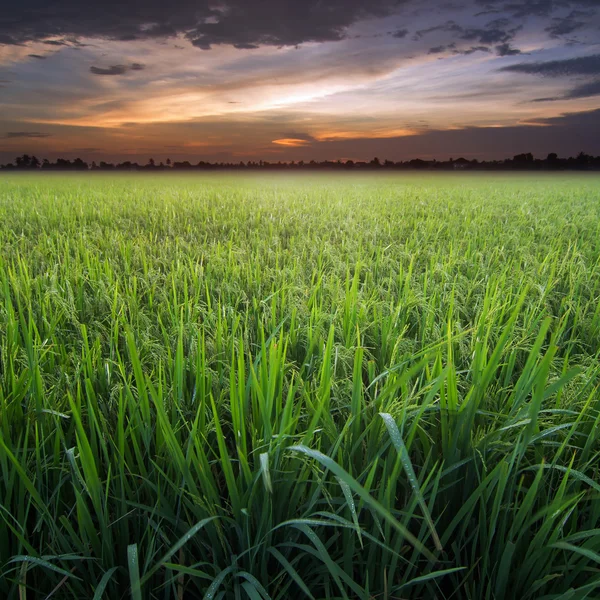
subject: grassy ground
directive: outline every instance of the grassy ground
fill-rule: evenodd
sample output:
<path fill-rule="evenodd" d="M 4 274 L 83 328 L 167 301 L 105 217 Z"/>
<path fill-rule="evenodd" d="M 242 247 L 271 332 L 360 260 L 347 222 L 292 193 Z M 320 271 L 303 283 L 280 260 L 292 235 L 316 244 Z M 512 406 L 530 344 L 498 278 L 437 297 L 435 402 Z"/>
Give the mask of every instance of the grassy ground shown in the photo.
<path fill-rule="evenodd" d="M 0 597 L 12 600 L 109 598 L 154 599 L 420 598 L 463 599 L 595 598 L 600 595 L 600 360 L 600 178 L 593 176 L 259 176 L 1 176 L 0 193 Z"/>

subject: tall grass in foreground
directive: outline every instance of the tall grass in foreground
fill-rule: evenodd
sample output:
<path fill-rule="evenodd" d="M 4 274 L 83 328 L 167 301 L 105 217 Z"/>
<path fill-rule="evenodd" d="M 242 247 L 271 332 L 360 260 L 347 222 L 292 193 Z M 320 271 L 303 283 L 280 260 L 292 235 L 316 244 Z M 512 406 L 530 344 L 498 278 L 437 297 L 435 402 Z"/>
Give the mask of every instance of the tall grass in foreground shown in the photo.
<path fill-rule="evenodd" d="M 15 600 L 105 598 L 157 599 L 414 598 L 465 599 L 594 598 L 600 595 L 600 354 L 600 181 L 596 178 L 361 178 L 332 178 L 64 177 L 5 178 L 0 187 L 0 597 Z"/>

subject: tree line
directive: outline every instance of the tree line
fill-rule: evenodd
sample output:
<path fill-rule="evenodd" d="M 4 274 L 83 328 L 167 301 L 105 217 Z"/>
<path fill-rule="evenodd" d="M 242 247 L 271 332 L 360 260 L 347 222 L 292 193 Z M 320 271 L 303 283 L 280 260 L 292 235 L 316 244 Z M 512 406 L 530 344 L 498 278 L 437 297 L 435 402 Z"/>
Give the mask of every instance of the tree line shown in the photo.
<path fill-rule="evenodd" d="M 600 156 L 593 157 L 581 151 L 576 157 L 561 158 L 555 153 L 549 153 L 545 159 L 535 159 L 532 153 L 519 154 L 509 159 L 485 161 L 471 160 L 461 157 L 457 159 L 451 158 L 445 161 L 416 159 L 396 162 L 388 160 L 381 161 L 376 157 L 369 161 L 338 160 L 334 161 L 309 161 L 271 162 L 267 161 L 213 162 L 200 161 L 196 164 L 188 161 L 173 162 L 169 159 L 158 163 L 151 157 L 145 165 L 130 161 L 115 163 L 102 161 L 89 163 L 80 158 L 72 160 L 58 158 L 54 163 L 47 159 L 39 160 L 36 156 L 25 154 L 19 156 L 11 163 L 0 165 L 1 170 L 47 170 L 70 171 L 144 171 L 191 170 L 309 170 L 328 169 L 351 170 L 412 170 L 416 169 L 431 170 L 600 170 Z"/>

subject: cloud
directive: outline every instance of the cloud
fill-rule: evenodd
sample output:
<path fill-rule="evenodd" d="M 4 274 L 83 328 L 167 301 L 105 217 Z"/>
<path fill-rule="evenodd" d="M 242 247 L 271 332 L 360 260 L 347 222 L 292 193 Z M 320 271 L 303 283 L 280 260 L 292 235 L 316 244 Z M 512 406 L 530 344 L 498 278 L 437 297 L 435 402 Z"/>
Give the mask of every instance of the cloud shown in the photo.
<path fill-rule="evenodd" d="M 491 51 L 491 47 L 496 45 L 496 53 L 501 56 L 520 53 L 515 49 L 511 48 L 509 43 L 521 29 L 521 25 L 511 27 L 512 20 L 502 17 L 490 21 L 483 27 L 464 27 L 452 19 L 440 25 L 417 31 L 413 39 L 418 40 L 431 33 L 449 32 L 455 39 L 478 43 L 470 48 L 458 50 L 454 54 L 471 54 L 478 51 Z M 439 45 L 429 49 L 429 54 L 441 53 L 452 46 Z"/>
<path fill-rule="evenodd" d="M 560 18 L 555 18 L 552 20 L 552 24 L 545 29 L 553 38 L 558 38 L 562 36 L 570 34 L 586 26 L 586 21 L 576 20 L 583 17 L 591 17 L 594 13 L 578 11 L 573 10 L 568 16 Z"/>
<path fill-rule="evenodd" d="M 476 28 L 471 28 L 463 31 L 459 37 L 464 40 L 471 41 L 477 41 L 481 44 L 485 44 L 489 45 L 499 43 L 505 43 L 514 37 L 514 33 L 509 31 L 497 28 L 486 29 Z"/>
<path fill-rule="evenodd" d="M 574 88 L 567 93 L 565 97 L 567 99 L 571 99 L 591 97 L 595 96 L 600 95 L 600 79 L 586 83 L 582 84 Z"/>
<path fill-rule="evenodd" d="M 151 136 L 142 141 L 136 137 L 131 145 L 124 144 L 121 130 L 110 131 L 86 128 L 80 133 L 74 128 L 58 128 L 50 130 L 61 142 L 61 147 L 56 147 L 49 158 L 77 153 L 89 160 L 124 160 L 138 158 L 145 161 L 152 155 L 158 161 L 170 156 L 171 160 L 218 160 L 225 153 L 237 161 L 250 159 L 285 160 L 317 160 L 349 158 L 356 160 L 369 160 L 378 155 L 379 159 L 403 160 L 416 157 L 446 159 L 450 156 L 464 156 L 468 158 L 502 158 L 525 152 L 544 157 L 553 150 L 563 156 L 575 155 L 581 150 L 594 155 L 600 154 L 600 110 L 534 119 L 520 125 L 501 127 L 470 126 L 447 129 L 439 127 L 422 127 L 413 135 L 389 133 L 375 137 L 371 131 L 355 129 L 347 135 L 339 130 L 333 136 L 329 130 L 331 119 L 322 119 L 309 134 L 303 127 L 301 113 L 296 114 L 298 127 L 280 127 L 290 116 L 286 114 L 258 123 L 248 123 L 245 119 L 234 122 L 205 120 L 201 122 L 191 121 L 183 122 L 174 127 L 170 124 L 137 125 L 134 134 Z M 98 152 L 82 151 L 82 145 L 104 149 Z M 27 144 L 29 152 L 40 152 L 32 140 Z M 291 144 L 272 143 L 287 138 L 293 140 Z M 86 145 L 81 143 L 81 134 L 90 139 Z M 10 151 L 5 160 L 12 159 L 15 151 Z M 352 119 L 347 125 L 353 127 L 357 124 Z M 363 125 L 369 125 L 370 121 L 366 116 Z"/>
<path fill-rule="evenodd" d="M 520 19 L 531 17 L 548 17 L 554 12 L 567 6 L 575 7 L 594 8 L 598 6 L 598 0 L 530 0 L 519 2 L 508 2 L 505 0 L 476 0 L 476 3 L 485 7 L 485 11 L 477 14 L 495 14 L 501 12 L 510 14 L 513 18 Z"/>
<path fill-rule="evenodd" d="M 307 133 L 294 131 L 288 131 L 290 132 L 285 132 L 277 139 L 272 140 L 272 144 L 280 146 L 290 147 L 292 148 L 309 146 L 318 141 L 311 135 Z"/>
<path fill-rule="evenodd" d="M 504 67 L 499 71 L 508 72 L 513 72 L 538 75 L 549 77 L 557 77 L 577 75 L 596 75 L 600 74 L 600 54 L 586 56 L 569 59 L 542 62 L 520 63 Z"/>
<path fill-rule="evenodd" d="M 28 54 L 29 57 L 41 60 L 43 60 L 47 59 L 47 56 L 45 56 L 37 54 Z"/>
<path fill-rule="evenodd" d="M 420 39 L 429 34 L 440 31 L 447 32 L 459 33 L 463 32 L 463 27 L 458 24 L 454 20 L 450 20 L 443 24 L 416 31 L 415 34 L 414 39 Z"/>
<path fill-rule="evenodd" d="M 292 46 L 311 41 L 333 41 L 345 38 L 349 27 L 360 20 L 372 17 L 383 17 L 394 13 L 405 0 L 334 0 L 326 2 L 319 0 L 263 0 L 259 2 L 244 0 L 228 0 L 225 4 L 208 0 L 147 0 L 141 4 L 116 0 L 56 0 L 49 4 L 47 0 L 30 0 L 26 3 L 17 4 L 0 16 L 0 44 L 18 44 L 30 41 L 48 41 L 59 46 L 65 39 L 85 37 L 111 39 L 125 41 L 183 35 L 195 46 L 206 49 L 221 44 L 244 48 L 250 48 L 261 45 L 280 46 Z"/>
<path fill-rule="evenodd" d="M 534 16 L 541 17 L 550 15 L 555 8 L 555 4 L 554 0 L 527 0 L 529 1 L 519 3 L 511 2 L 507 3 L 499 2 L 502 6 L 503 10 L 511 14 L 515 18 L 522 18 Z"/>
<path fill-rule="evenodd" d="M 128 71 L 128 67 L 124 65 L 114 65 L 107 68 L 102 68 L 94 66 L 90 66 L 90 72 L 96 75 L 120 75 L 124 74 Z"/>
<path fill-rule="evenodd" d="M 258 44 L 250 43 L 235 43 L 237 44 L 233 44 L 234 48 L 239 49 L 251 49 L 251 50 L 260 48 Z M 210 44 L 208 44 L 208 46 L 204 49 L 210 49 Z"/>
<path fill-rule="evenodd" d="M 321 42 L 343 40 L 346 36 L 347 28 L 359 20 L 370 17 L 382 17 L 391 14 L 400 2 L 392 0 L 378 0 L 368 3 L 361 0 L 338 0 L 334 2 L 322 2 L 318 0 L 307 0 L 300 2 L 293 0 L 266 0 L 257 5 L 243 0 L 235 0 L 227 4 L 226 10 L 214 12 L 203 23 L 199 23 L 185 34 L 192 44 L 203 49 L 208 49 L 215 45 L 223 44 L 241 48 L 250 49 L 260 46 L 292 46 L 311 41 Z"/>
<path fill-rule="evenodd" d="M 282 138 L 293 139 L 306 142 L 313 142 L 317 140 L 311 135 L 307 133 L 301 132 L 293 131 L 291 132 L 286 132 L 281 135 Z"/>
<path fill-rule="evenodd" d="M 273 144 L 290 147 L 300 147 L 310 145 L 311 142 L 304 139 L 296 138 L 283 138 L 277 139 L 272 141 Z"/>
<path fill-rule="evenodd" d="M 545 102 L 593 97 L 600 95 L 600 78 L 577 86 L 561 96 L 538 98 L 533 100 L 533 102 Z"/>
<path fill-rule="evenodd" d="M 439 45 L 441 46 L 436 46 L 431 48 L 428 50 L 428 54 L 439 54 L 444 52 L 451 47 L 444 45 Z"/>
<path fill-rule="evenodd" d="M 80 148 L 73 148 L 67 153 L 72 155 L 87 154 L 101 152 L 101 149 L 96 147 L 84 147 Z"/>
<path fill-rule="evenodd" d="M 393 38 L 401 39 L 405 38 L 408 34 L 410 32 L 406 29 L 399 29 L 391 34 Z"/>
<path fill-rule="evenodd" d="M 34 38 L 37 40 L 41 39 L 43 44 L 52 46 L 56 47 L 60 47 L 81 48 L 89 46 L 81 42 L 74 36 L 69 36 L 69 37 L 54 39 Z"/>
<path fill-rule="evenodd" d="M 105 68 L 93 66 L 90 67 L 90 72 L 96 75 L 105 75 L 109 76 L 122 75 L 130 71 L 137 71 L 145 69 L 145 65 L 140 63 L 133 63 L 129 65 L 115 65 Z"/>
<path fill-rule="evenodd" d="M 463 50 L 457 50 L 454 52 L 455 54 L 468 55 L 472 54 L 476 52 L 484 52 L 489 53 L 490 49 L 486 46 L 471 46 L 470 48 Z"/>
<path fill-rule="evenodd" d="M 39 132 L 14 131 L 16 132 L 7 132 L 4 137 L 8 139 L 19 138 L 44 138 L 51 137 L 51 134 Z"/>
<path fill-rule="evenodd" d="M 504 43 L 499 45 L 495 48 L 497 56 L 511 56 L 521 54 L 521 52 L 519 49 L 511 47 L 510 43 Z"/>
<path fill-rule="evenodd" d="M 594 109 L 594 110 L 564 113 L 556 117 L 536 118 L 529 120 L 528 123 L 552 126 L 558 126 L 567 128 L 583 126 L 585 127 L 589 126 L 593 132 L 600 133 L 600 109 Z"/>
<path fill-rule="evenodd" d="M 535 155 L 545 157 L 549 151 L 556 151 L 562 156 L 576 155 L 581 150 L 594 155 L 600 154 L 600 109 L 592 111 L 569 113 L 550 118 L 535 119 L 521 125 L 502 127 L 468 127 L 446 130 L 432 129 L 417 135 L 376 139 L 370 138 L 358 138 L 322 141 L 307 148 L 283 147 L 281 156 L 288 159 L 313 158 L 317 160 L 351 157 L 361 160 L 375 156 L 397 160 L 411 158 L 445 158 L 458 155 L 470 158 L 503 158 L 530 151 Z"/>

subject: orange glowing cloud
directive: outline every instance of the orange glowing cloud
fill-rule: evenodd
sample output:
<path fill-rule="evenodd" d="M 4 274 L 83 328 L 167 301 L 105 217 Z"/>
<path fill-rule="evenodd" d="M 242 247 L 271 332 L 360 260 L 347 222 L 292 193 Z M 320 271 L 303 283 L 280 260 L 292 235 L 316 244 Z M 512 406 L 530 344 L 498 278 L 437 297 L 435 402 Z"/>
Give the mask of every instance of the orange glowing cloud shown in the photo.
<path fill-rule="evenodd" d="M 382 139 L 418 135 L 419 131 L 414 129 L 406 129 L 390 128 L 388 129 L 371 129 L 344 131 L 331 131 L 317 134 L 315 137 L 318 141 L 333 141 L 355 139 L 363 137 L 368 137 L 372 139 Z"/>
<path fill-rule="evenodd" d="M 275 144 L 288 147 L 300 147 L 305 146 L 310 144 L 310 141 L 304 139 L 294 138 L 283 138 L 281 139 L 272 140 L 272 143 Z"/>

